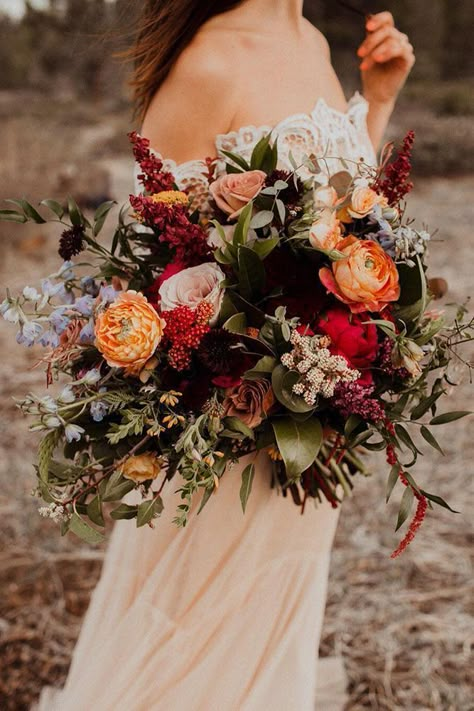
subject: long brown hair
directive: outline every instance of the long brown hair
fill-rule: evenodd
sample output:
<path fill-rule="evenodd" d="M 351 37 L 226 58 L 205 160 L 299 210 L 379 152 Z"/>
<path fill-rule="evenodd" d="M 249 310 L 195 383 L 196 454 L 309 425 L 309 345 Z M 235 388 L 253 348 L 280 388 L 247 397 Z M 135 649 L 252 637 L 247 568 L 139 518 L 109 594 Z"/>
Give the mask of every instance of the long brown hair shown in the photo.
<path fill-rule="evenodd" d="M 125 57 L 133 61 L 134 69 L 131 80 L 136 118 L 142 120 L 154 94 L 163 83 L 182 51 L 192 40 L 203 24 L 212 17 L 225 12 L 239 5 L 243 0 L 145 0 L 139 19 L 133 46 L 125 53 Z"/>

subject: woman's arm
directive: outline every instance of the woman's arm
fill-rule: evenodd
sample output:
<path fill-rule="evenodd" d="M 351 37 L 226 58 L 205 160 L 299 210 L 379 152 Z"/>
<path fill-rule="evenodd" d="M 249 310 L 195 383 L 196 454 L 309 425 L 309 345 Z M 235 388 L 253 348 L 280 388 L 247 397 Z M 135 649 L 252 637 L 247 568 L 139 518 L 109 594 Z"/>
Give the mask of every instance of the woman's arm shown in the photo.
<path fill-rule="evenodd" d="M 367 37 L 358 49 L 358 56 L 362 59 L 360 67 L 362 75 L 364 97 L 369 101 L 368 126 L 369 134 L 376 150 L 379 148 L 398 95 L 404 84 L 415 62 L 414 50 L 407 36 L 395 28 L 393 15 L 389 12 L 381 12 L 368 18 L 366 22 Z"/>
<path fill-rule="evenodd" d="M 173 159 L 180 163 L 205 157 L 215 157 L 216 152 L 215 141 L 216 135 L 227 131 L 236 109 L 236 100 L 233 83 L 228 78 L 232 75 L 224 60 L 226 53 L 216 48 L 209 47 L 208 43 L 197 41 L 184 51 L 170 74 L 153 99 L 145 117 L 141 131 L 142 135 L 150 140 L 151 146 L 167 158 Z"/>

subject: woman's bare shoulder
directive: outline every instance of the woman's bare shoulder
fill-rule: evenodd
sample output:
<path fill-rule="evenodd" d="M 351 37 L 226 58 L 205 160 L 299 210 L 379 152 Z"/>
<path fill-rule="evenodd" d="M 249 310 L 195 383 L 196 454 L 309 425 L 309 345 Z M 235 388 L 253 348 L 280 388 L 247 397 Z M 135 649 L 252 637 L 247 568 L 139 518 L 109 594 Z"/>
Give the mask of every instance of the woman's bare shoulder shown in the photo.
<path fill-rule="evenodd" d="M 228 130 L 237 106 L 235 83 L 233 76 L 230 55 L 218 39 L 212 41 L 202 33 L 184 50 L 167 78 L 154 97 L 143 123 L 142 132 L 150 141 L 152 146 L 166 156 L 180 162 L 215 155 L 215 136 Z"/>

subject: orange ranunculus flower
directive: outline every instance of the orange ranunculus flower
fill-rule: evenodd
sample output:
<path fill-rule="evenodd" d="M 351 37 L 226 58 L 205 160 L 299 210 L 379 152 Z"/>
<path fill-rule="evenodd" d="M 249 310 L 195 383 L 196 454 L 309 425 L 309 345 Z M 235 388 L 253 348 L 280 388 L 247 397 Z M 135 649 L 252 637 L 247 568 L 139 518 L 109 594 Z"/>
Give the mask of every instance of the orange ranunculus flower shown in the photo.
<path fill-rule="evenodd" d="M 123 368 L 128 375 L 138 375 L 155 352 L 162 338 L 164 328 L 166 324 L 142 294 L 135 291 L 131 290 L 120 294 L 116 300 L 103 312 L 98 316 L 95 326 L 96 346 L 110 366 Z"/>
<path fill-rule="evenodd" d="M 365 311 L 378 312 L 382 311 L 390 302 L 397 301 L 400 295 L 400 290 L 398 274 L 395 264 L 378 243 L 367 240 L 361 240 L 352 235 L 339 242 L 336 249 L 343 253 L 346 257 L 332 263 L 332 270 L 326 267 L 322 268 L 319 273 L 321 281 L 328 291 L 341 301 L 349 306 L 351 312 L 356 313 Z"/>
<path fill-rule="evenodd" d="M 163 460 L 152 452 L 148 452 L 130 457 L 121 465 L 120 470 L 124 478 L 134 481 L 136 483 L 141 483 L 145 481 L 156 479 L 160 473 L 163 467 Z"/>
<path fill-rule="evenodd" d="M 335 213 L 332 212 L 329 216 L 324 216 L 313 223 L 309 232 L 309 242 L 313 248 L 328 251 L 334 250 L 340 241 L 342 236 L 341 229 L 341 223 L 336 217 Z"/>
<path fill-rule="evenodd" d="M 377 205 L 387 206 L 387 200 L 384 196 L 379 194 L 371 188 L 366 186 L 357 186 L 354 190 L 351 196 L 351 200 L 350 204 L 343 208 L 338 213 L 338 218 L 344 222 L 351 222 L 355 219 L 362 219 L 372 212 Z"/>

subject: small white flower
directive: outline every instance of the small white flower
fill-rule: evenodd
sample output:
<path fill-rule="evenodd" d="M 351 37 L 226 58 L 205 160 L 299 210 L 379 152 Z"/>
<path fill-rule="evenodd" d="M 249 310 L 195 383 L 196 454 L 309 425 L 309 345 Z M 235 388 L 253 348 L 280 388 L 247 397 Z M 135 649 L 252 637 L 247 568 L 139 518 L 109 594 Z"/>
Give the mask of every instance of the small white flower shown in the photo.
<path fill-rule="evenodd" d="M 53 413 L 57 411 L 57 407 L 58 407 L 57 403 L 54 398 L 53 399 L 50 395 L 46 395 L 39 399 L 38 403 L 41 409 L 44 411 Z"/>
<path fill-rule="evenodd" d="M 67 442 L 78 441 L 80 440 L 82 435 L 85 431 L 84 428 L 74 424 L 68 424 L 65 428 L 65 434 Z"/>
<path fill-rule="evenodd" d="M 38 291 L 34 288 L 29 286 L 25 286 L 23 290 L 23 297 L 28 301 L 37 301 L 40 299 L 40 295 Z"/>
<path fill-rule="evenodd" d="M 91 386 L 96 384 L 100 381 L 102 377 L 99 369 L 95 368 L 87 372 L 83 377 L 80 382 Z"/>
<path fill-rule="evenodd" d="M 2 304 L 1 312 L 4 319 L 9 322 L 17 324 L 23 320 L 23 316 L 22 311 L 18 304 L 11 301 L 5 300 Z"/>
<path fill-rule="evenodd" d="M 43 422 L 47 429 L 56 429 L 60 427 L 62 423 L 61 424 L 61 420 L 57 417 L 52 415 L 49 415 L 44 418 Z"/>
<path fill-rule="evenodd" d="M 75 401 L 75 395 L 70 385 L 66 385 L 62 390 L 58 397 L 58 400 L 62 403 L 66 404 L 71 403 Z"/>

